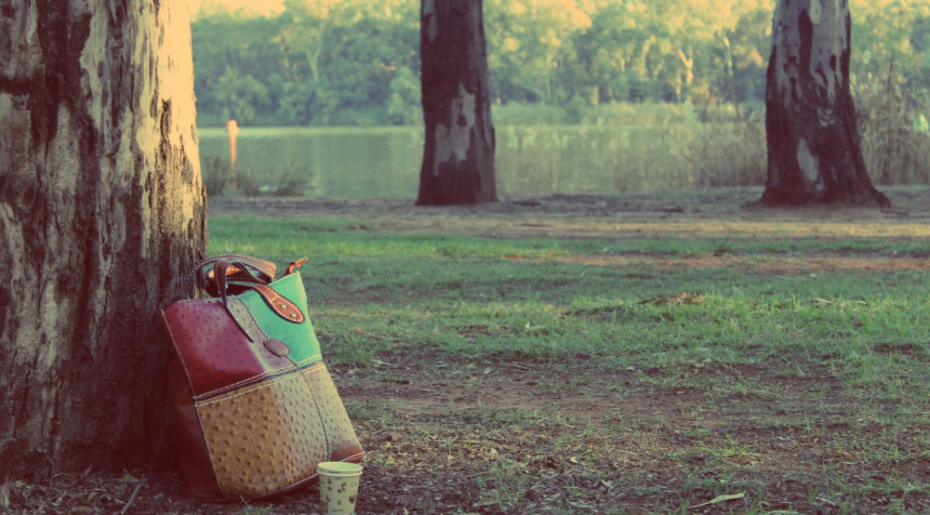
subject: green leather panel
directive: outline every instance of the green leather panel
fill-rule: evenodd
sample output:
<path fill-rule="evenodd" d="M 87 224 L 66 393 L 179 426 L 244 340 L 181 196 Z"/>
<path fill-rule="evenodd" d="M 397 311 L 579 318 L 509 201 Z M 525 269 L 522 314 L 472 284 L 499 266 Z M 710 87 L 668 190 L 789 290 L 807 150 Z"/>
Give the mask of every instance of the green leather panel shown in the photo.
<path fill-rule="evenodd" d="M 305 290 L 299 272 L 294 272 L 268 285 L 300 308 L 305 317 L 305 321 L 298 324 L 285 320 L 276 314 L 256 291 L 250 291 L 239 295 L 239 299 L 246 305 L 260 327 L 269 338 L 277 339 L 287 344 L 291 351 L 288 357 L 301 367 L 321 361 L 320 352 L 320 346 L 309 318 L 307 310 L 307 300 Z"/>

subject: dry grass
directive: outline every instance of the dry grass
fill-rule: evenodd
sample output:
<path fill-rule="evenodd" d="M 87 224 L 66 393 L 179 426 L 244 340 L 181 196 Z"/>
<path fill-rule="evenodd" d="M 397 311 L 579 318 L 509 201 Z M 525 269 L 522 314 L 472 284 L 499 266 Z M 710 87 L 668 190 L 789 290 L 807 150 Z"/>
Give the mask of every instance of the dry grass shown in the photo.
<path fill-rule="evenodd" d="M 763 104 L 743 106 L 743 116 L 735 117 L 731 105 L 699 105 L 683 104 L 664 107 L 649 104 L 641 108 L 648 113 L 648 123 L 620 123 L 616 120 L 590 117 L 580 126 L 504 126 L 500 132 L 498 166 L 503 191 L 519 191 L 526 194 L 656 190 L 765 185 L 767 173 L 767 148 Z M 855 92 L 863 157 L 874 184 L 883 186 L 925 184 L 930 183 L 930 135 L 914 129 L 914 119 L 928 109 L 913 100 L 914 93 L 901 92 L 892 64 L 886 77 L 872 85 L 860 85 Z"/>
<path fill-rule="evenodd" d="M 930 184 L 930 135 L 914 130 L 915 113 L 928 112 L 926 105 L 921 106 L 905 94 L 898 84 L 893 60 L 888 73 L 881 82 L 859 88 L 856 100 L 858 120 L 864 158 L 873 183 L 883 185 Z"/>

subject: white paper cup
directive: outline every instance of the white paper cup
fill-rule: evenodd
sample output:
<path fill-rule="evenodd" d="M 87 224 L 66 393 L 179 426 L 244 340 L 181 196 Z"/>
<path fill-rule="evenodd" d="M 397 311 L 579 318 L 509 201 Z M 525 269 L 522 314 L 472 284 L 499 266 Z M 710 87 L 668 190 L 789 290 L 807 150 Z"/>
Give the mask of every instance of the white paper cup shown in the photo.
<path fill-rule="evenodd" d="M 318 465 L 319 476 L 320 502 L 323 515 L 351 515 L 355 513 L 359 482 L 363 467 L 357 464 L 342 462 L 323 462 Z"/>

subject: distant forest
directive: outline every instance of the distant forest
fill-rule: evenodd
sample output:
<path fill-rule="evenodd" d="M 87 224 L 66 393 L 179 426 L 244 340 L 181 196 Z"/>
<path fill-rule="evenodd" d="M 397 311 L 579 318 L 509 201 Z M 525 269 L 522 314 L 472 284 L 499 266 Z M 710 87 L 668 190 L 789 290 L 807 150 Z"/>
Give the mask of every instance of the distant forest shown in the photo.
<path fill-rule="evenodd" d="M 571 110 L 613 103 L 758 102 L 763 99 L 775 0 L 487 0 L 483 1 L 492 94 L 495 104 L 536 104 Z M 201 126 L 219 126 L 232 117 L 244 125 L 282 126 L 415 124 L 419 122 L 419 0 L 287 0 L 284 11 L 270 18 L 213 8 L 201 13 L 192 23 L 198 113 Z M 894 61 L 895 76 L 891 86 L 901 88 L 912 105 L 927 105 L 930 82 L 930 0 L 850 0 L 853 19 L 852 81 L 856 89 L 888 87 L 888 71 Z"/>

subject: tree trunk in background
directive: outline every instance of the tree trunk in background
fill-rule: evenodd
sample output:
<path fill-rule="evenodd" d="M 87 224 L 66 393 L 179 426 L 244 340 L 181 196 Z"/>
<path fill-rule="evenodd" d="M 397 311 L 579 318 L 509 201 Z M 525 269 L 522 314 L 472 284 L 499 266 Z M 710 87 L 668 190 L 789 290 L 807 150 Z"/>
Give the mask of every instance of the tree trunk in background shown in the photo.
<path fill-rule="evenodd" d="M 156 309 L 178 296 L 184 275 L 203 250 L 206 237 L 205 195 L 201 183 L 195 121 L 189 15 L 186 0 L 70 0 L 4 0 L 0 2 L 0 389 L 0 483 L 9 478 L 43 479 L 57 472 L 163 465 L 170 449 L 166 421 L 165 366 L 170 355 L 167 343 L 156 337 Z"/>
<path fill-rule="evenodd" d="M 421 14 L 422 101 L 425 121 L 425 146 L 417 205 L 448 205 L 497 201 L 494 168 L 495 136 L 491 118 L 487 60 L 481 0 L 422 0 Z"/>
<path fill-rule="evenodd" d="M 849 72 L 850 54 L 850 16 L 847 0 L 779 0 L 774 15 L 772 52 L 767 73 L 766 120 L 768 155 L 768 182 L 761 200 L 766 205 L 793 205 L 842 202 L 851 204 L 888 206 L 888 198 L 874 188 L 867 173 L 862 156 L 854 104 L 850 92 Z"/>

